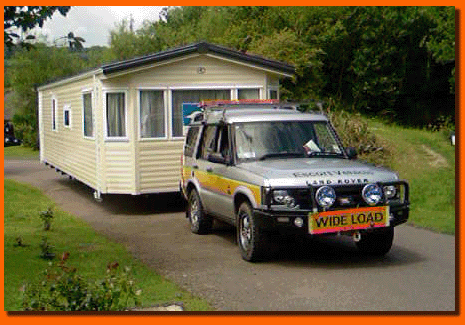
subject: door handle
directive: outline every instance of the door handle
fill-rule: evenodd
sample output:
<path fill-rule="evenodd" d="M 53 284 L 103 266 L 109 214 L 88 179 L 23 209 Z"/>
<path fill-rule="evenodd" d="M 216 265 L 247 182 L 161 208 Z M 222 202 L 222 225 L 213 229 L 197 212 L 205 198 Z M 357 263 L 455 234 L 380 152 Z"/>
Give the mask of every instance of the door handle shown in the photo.
<path fill-rule="evenodd" d="M 212 171 L 213 173 L 213 168 L 212 167 L 208 167 L 207 166 L 206 171 L 211 173 Z"/>

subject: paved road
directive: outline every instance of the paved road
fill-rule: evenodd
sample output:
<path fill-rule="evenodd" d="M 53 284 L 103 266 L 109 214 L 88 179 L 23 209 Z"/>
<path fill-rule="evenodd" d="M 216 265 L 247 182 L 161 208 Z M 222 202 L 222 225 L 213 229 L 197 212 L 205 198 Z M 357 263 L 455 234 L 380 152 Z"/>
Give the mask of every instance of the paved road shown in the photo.
<path fill-rule="evenodd" d="M 5 160 L 5 178 L 10 178 L 39 187 L 62 208 L 82 218 L 98 231 L 112 239 L 125 245 L 134 256 L 183 287 L 209 300 L 218 310 L 235 311 L 456 311 L 455 280 L 455 237 L 403 225 L 397 228 L 394 245 L 387 257 L 374 259 L 361 256 L 356 251 L 352 242 L 342 239 L 327 239 L 302 243 L 285 242 L 276 259 L 253 265 L 242 260 L 235 242 L 233 229 L 224 225 L 216 225 L 212 234 L 201 236 L 191 234 L 181 204 L 172 196 L 160 196 L 138 197 L 115 195 L 105 196 L 101 204 L 93 200 L 92 190 L 80 183 L 59 174 L 36 161 L 21 160 Z"/>

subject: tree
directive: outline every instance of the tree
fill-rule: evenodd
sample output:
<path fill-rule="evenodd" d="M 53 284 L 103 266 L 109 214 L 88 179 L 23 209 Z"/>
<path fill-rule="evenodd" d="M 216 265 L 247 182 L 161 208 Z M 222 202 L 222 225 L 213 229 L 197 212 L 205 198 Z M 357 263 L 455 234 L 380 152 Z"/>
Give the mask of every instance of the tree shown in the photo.
<path fill-rule="evenodd" d="M 83 50 L 83 45 L 81 44 L 85 42 L 86 41 L 82 38 L 77 36 L 75 36 L 73 32 L 69 32 L 68 35 L 55 39 L 54 44 L 56 45 L 58 40 L 65 40 L 65 41 L 68 45 L 70 50 L 73 51 L 79 51 Z"/>
<path fill-rule="evenodd" d="M 4 6 L 4 45 L 7 47 L 14 47 L 14 39 L 20 39 L 19 35 L 15 33 L 12 29 L 17 28 L 25 32 L 32 29 L 37 26 L 42 27 L 44 22 L 49 18 L 57 11 L 65 17 L 71 7 L 69 6 Z M 36 38 L 32 35 L 28 35 L 25 40 L 30 40 Z M 24 45 L 29 43 L 20 42 Z"/>
<path fill-rule="evenodd" d="M 58 79 L 74 75 L 86 69 L 102 65 L 102 62 L 112 60 L 108 48 L 102 47 L 93 47 L 84 49 L 81 51 L 71 51 L 65 47 L 60 48 L 48 46 L 42 43 L 37 43 L 33 48 L 27 49 L 22 48 L 17 50 L 7 62 L 9 67 L 5 70 L 4 79 L 14 94 L 13 98 L 13 102 L 15 109 L 15 114 L 13 120 L 18 137 L 23 140 L 24 144 L 30 146 L 36 146 L 37 134 L 37 86 Z"/>
<path fill-rule="evenodd" d="M 344 99 L 357 111 L 367 114 L 381 114 L 402 123 L 418 126 L 432 124 L 443 115 L 453 114 L 455 108 L 448 93 L 447 67 L 442 67 L 438 58 L 428 47 L 428 41 L 438 39 L 445 40 L 442 30 L 447 24 L 433 14 L 449 12 L 446 8 L 432 7 L 354 7 L 347 18 L 341 21 L 345 34 L 344 47 L 332 42 L 334 50 L 349 48 L 349 58 L 341 68 L 345 75 L 345 88 L 349 90 Z M 448 40 L 450 52 L 454 53 L 455 33 L 447 33 L 452 37 Z M 454 15 L 442 15 L 453 27 L 454 25 Z"/>
<path fill-rule="evenodd" d="M 438 62 L 442 63 L 455 62 L 455 16 L 456 12 L 454 7 L 429 7 L 429 14 L 431 15 L 431 19 L 435 21 L 436 25 L 426 43 L 427 48 L 431 52 L 434 59 Z M 451 93 L 455 93 L 455 66 L 451 72 L 449 80 Z"/>

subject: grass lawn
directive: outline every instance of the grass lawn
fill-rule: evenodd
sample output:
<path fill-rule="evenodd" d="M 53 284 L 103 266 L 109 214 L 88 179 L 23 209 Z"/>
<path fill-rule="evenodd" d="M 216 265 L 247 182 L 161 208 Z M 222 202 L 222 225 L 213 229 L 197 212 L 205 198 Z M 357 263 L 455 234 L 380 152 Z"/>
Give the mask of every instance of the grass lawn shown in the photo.
<path fill-rule="evenodd" d="M 370 130 L 388 144 L 389 148 L 393 153 L 392 168 L 399 173 L 400 177 L 407 180 L 410 186 L 410 195 L 411 207 L 409 219 L 409 224 L 427 228 L 450 234 L 455 234 L 455 181 L 456 177 L 455 168 L 455 148 L 442 132 L 432 132 L 415 129 L 406 129 L 398 126 L 388 125 L 375 121 L 369 121 Z"/>
<path fill-rule="evenodd" d="M 39 159 L 39 151 L 37 150 L 33 150 L 33 149 L 21 146 L 12 146 L 10 147 L 4 147 L 4 156 L 5 158 L 16 159 Z"/>
<path fill-rule="evenodd" d="M 4 310 L 9 311 L 22 310 L 22 298 L 20 289 L 25 282 L 32 283 L 43 279 L 44 271 L 50 267 L 49 262 L 39 257 L 41 253 L 40 244 L 44 235 L 53 246 L 58 258 L 52 263 L 57 263 L 63 251 L 71 253 L 66 265 L 77 268 L 77 273 L 89 279 L 99 280 L 104 278 L 108 264 L 115 261 L 119 263 L 120 267 L 130 267 L 137 289 L 143 290 L 140 299 L 143 306 L 152 306 L 156 304 L 171 303 L 183 301 L 185 310 L 194 311 L 213 310 L 206 301 L 193 296 L 154 272 L 140 262 L 132 258 L 122 245 L 114 243 L 99 235 L 89 226 L 79 219 L 54 207 L 54 203 L 44 195 L 36 188 L 6 179 L 4 185 Z M 55 212 L 51 230 L 47 231 L 43 230 L 43 223 L 39 216 L 39 212 L 46 210 L 51 206 Z M 21 237 L 24 246 L 17 246 L 17 237 Z"/>

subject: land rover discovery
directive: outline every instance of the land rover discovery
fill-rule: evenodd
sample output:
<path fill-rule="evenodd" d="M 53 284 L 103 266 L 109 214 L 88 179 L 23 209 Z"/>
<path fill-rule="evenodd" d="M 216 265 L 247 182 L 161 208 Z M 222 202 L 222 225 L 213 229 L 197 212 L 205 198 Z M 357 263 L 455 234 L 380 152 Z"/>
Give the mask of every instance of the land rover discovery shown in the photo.
<path fill-rule="evenodd" d="M 338 235 L 351 235 L 361 253 L 384 256 L 391 249 L 395 226 L 407 222 L 409 211 L 409 183 L 400 179 L 394 171 L 357 160 L 355 149 L 344 147 L 326 115 L 318 112 L 303 113 L 295 106 L 269 102 L 269 104 L 226 104 L 207 107 L 193 118 L 187 132 L 182 160 L 181 189 L 187 201 L 186 215 L 193 233 L 204 234 L 210 232 L 214 217 L 235 226 L 237 230 L 237 240 L 242 257 L 248 261 L 259 261 L 267 255 L 269 241 L 273 233 L 304 234 L 311 236 Z"/>

